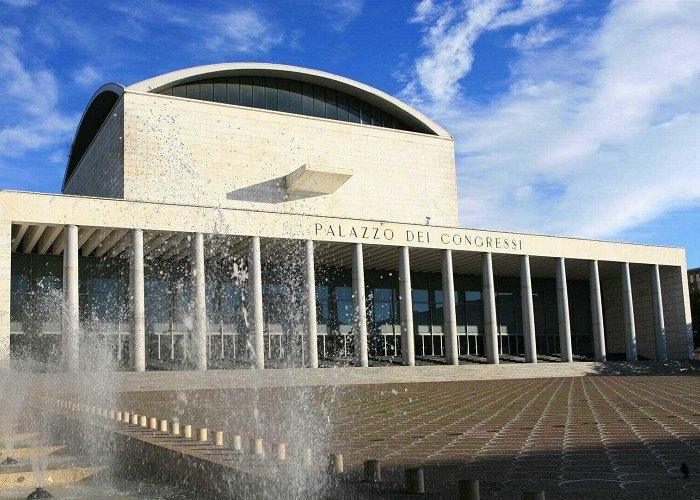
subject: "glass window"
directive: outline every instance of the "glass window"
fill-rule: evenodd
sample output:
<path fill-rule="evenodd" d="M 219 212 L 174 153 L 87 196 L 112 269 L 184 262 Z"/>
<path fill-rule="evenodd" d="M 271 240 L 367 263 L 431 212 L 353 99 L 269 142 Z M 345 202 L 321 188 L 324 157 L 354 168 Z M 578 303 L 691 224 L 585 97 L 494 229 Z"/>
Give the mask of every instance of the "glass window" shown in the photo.
<path fill-rule="evenodd" d="M 390 288 L 375 288 L 373 294 L 375 301 L 386 301 L 391 302 L 393 298 L 392 295 L 393 290 Z"/>
<path fill-rule="evenodd" d="M 383 126 L 383 124 L 380 110 L 373 106 L 372 105 L 370 110 L 371 116 L 371 124 L 375 126 Z"/>
<path fill-rule="evenodd" d="M 371 124 L 370 109 L 370 105 L 364 102 L 360 101 L 360 123 L 365 124 Z"/>
<path fill-rule="evenodd" d="M 187 97 L 187 91 L 186 86 L 177 86 L 173 88 L 173 96 L 178 97 Z"/>
<path fill-rule="evenodd" d="M 336 91 L 331 89 L 326 89 L 326 118 L 333 119 L 337 119 L 338 115 L 337 102 Z"/>
<path fill-rule="evenodd" d="M 310 116 L 313 115 L 313 107 L 314 103 L 313 92 L 313 84 L 304 83 L 302 86 L 302 114 Z"/>
<path fill-rule="evenodd" d="M 342 93 L 337 93 L 337 116 L 338 120 L 345 121 L 349 121 L 348 112 L 348 108 L 347 95 Z"/>
<path fill-rule="evenodd" d="M 278 100 L 277 79 L 275 78 L 268 77 L 265 84 L 266 88 L 266 109 L 271 110 L 278 110 Z"/>
<path fill-rule="evenodd" d="M 355 98 L 351 96 L 348 96 L 348 117 L 349 115 L 348 121 L 355 123 L 360 123 L 360 116 L 359 101 Z"/>
<path fill-rule="evenodd" d="M 290 97 L 289 80 L 283 79 L 278 79 L 278 111 L 289 112 L 290 110 Z"/>
<path fill-rule="evenodd" d="M 479 290 L 469 290 L 465 291 L 465 302 L 468 303 L 480 303 L 482 299 L 482 292 Z"/>
<path fill-rule="evenodd" d="M 204 82 L 200 84 L 200 97 L 201 99 L 209 102 L 213 101 L 213 82 Z"/>
<path fill-rule="evenodd" d="M 252 86 L 252 79 L 249 77 L 240 77 L 240 105 L 247 106 L 252 106 L 253 99 L 252 94 L 253 93 Z"/>
<path fill-rule="evenodd" d="M 173 94 L 173 88 L 169 88 L 158 92 L 163 95 L 167 95 L 172 96 Z"/>
<path fill-rule="evenodd" d="M 213 98 L 214 102 L 225 103 L 227 102 L 226 95 L 226 83 L 219 80 L 213 84 Z"/>
<path fill-rule="evenodd" d="M 292 113 L 301 114 L 302 112 L 302 86 L 301 82 L 295 81 L 290 81 L 290 110 Z"/>
<path fill-rule="evenodd" d="M 313 116 L 325 118 L 326 114 L 325 105 L 325 92 L 323 87 L 318 86 L 314 85 L 314 101 L 313 108 L 314 106 Z"/>
<path fill-rule="evenodd" d="M 253 100 L 252 107 L 265 109 L 265 79 L 262 77 L 252 77 L 252 84 Z"/>
<path fill-rule="evenodd" d="M 196 83 L 198 84 L 188 84 L 186 87 L 186 97 L 192 99 L 200 99 L 200 84 Z"/>
<path fill-rule="evenodd" d="M 412 292 L 412 296 L 413 302 L 422 302 L 427 303 L 429 300 L 429 294 L 428 290 L 420 289 L 413 289 Z"/>

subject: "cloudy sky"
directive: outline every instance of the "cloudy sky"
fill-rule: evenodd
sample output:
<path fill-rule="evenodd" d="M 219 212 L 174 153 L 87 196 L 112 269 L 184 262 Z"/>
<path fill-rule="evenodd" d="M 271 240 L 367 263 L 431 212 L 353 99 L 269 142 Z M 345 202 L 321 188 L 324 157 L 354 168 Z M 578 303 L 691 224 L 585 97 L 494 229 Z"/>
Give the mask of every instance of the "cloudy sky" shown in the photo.
<path fill-rule="evenodd" d="M 464 226 L 515 230 L 686 246 L 690 268 L 700 266 L 700 1 L 504 0 L 285 0 L 173 2 L 117 0 L 112 1 L 0 0 L 0 187 L 59 192 L 68 148 L 85 103 L 103 82 L 129 83 L 182 67 L 227 61 L 261 61 L 286 63 L 322 69 L 368 83 L 409 102 L 444 125 L 455 136 L 461 221 Z"/>

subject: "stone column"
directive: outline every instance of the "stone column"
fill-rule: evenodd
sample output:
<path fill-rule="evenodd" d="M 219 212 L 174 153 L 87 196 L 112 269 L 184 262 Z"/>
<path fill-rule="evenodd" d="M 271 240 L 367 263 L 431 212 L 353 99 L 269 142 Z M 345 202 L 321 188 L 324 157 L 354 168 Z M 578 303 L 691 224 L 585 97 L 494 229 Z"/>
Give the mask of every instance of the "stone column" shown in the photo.
<path fill-rule="evenodd" d="M 314 242 L 308 239 L 305 243 L 305 264 L 306 292 L 307 324 L 307 341 L 308 345 L 307 352 L 308 359 L 307 363 L 309 368 L 318 368 L 317 320 L 316 301 L 315 275 L 314 258 Z"/>
<path fill-rule="evenodd" d="M 573 362 L 572 354 L 571 331 L 566 274 L 565 259 L 561 257 L 556 259 L 556 277 L 557 297 L 559 328 L 559 336 L 560 342 L 561 360 L 565 362 Z"/>
<path fill-rule="evenodd" d="M 11 294 L 11 266 L 12 244 L 12 225 L 10 221 L 4 221 L 0 223 L 0 370 L 9 369 L 10 353 L 10 330 L 11 320 L 10 316 Z"/>
<path fill-rule="evenodd" d="M 413 323 L 412 290 L 411 283 L 409 252 L 409 248 L 405 246 L 400 248 L 399 271 L 399 288 L 402 346 L 402 352 L 403 364 L 409 366 L 415 366 L 414 328 Z"/>
<path fill-rule="evenodd" d="M 249 255 L 248 262 L 250 305 L 252 309 L 252 320 L 250 324 L 250 331 L 253 336 L 253 352 L 255 368 L 263 369 L 265 361 L 264 344 L 264 331 L 263 308 L 261 262 L 260 237 L 254 236 L 250 238 L 249 249 Z"/>
<path fill-rule="evenodd" d="M 62 363 L 65 371 L 76 373 L 79 369 L 79 287 L 78 264 L 78 227 L 74 225 L 66 225 L 64 232 L 63 283 L 62 343 L 63 348 Z"/>
<path fill-rule="evenodd" d="M 192 281 L 193 303 L 193 343 L 196 367 L 197 370 L 207 370 L 207 327 L 206 304 L 206 287 L 203 234 L 198 232 L 194 234 L 192 245 Z"/>
<path fill-rule="evenodd" d="M 368 367 L 368 345 L 366 315 L 366 304 L 363 257 L 363 245 L 357 244 L 353 244 L 352 255 L 352 280 L 353 314 L 353 323 L 355 336 L 356 358 L 357 365 L 361 367 Z"/>
<path fill-rule="evenodd" d="M 626 355 L 627 361 L 637 361 L 637 356 L 636 337 L 633 302 L 629 263 L 625 262 L 621 264 L 622 284 L 623 302 L 624 322 L 626 342 Z"/>
<path fill-rule="evenodd" d="M 131 237 L 130 288 L 131 316 L 132 326 L 130 345 L 131 346 L 130 353 L 131 361 L 135 371 L 145 371 L 146 366 L 145 327 L 145 293 L 143 231 L 140 229 L 133 229 Z"/>
<path fill-rule="evenodd" d="M 530 263 L 528 255 L 520 255 L 520 272 L 521 294 L 522 307 L 523 335 L 524 340 L 526 361 L 530 363 L 537 363 L 536 333 L 535 326 L 534 309 L 532 291 Z"/>
<path fill-rule="evenodd" d="M 442 274 L 443 296 L 444 330 L 444 334 L 446 353 L 446 360 L 448 364 L 455 365 L 459 365 L 458 354 L 458 345 L 456 315 L 454 281 L 452 257 L 452 251 L 449 249 L 444 249 L 442 257 Z"/>
<path fill-rule="evenodd" d="M 600 283 L 598 260 L 592 260 L 589 265 L 589 276 L 590 286 L 591 308 L 592 330 L 593 337 L 595 358 L 597 362 L 602 362 L 606 361 L 606 351 L 601 288 Z"/>
<path fill-rule="evenodd" d="M 487 359 L 488 364 L 499 364 L 499 348 L 497 334 L 497 324 L 494 281 L 492 259 L 492 255 L 490 252 L 482 253 L 482 277 L 483 291 L 482 295 L 484 314 L 484 343 Z"/>
<path fill-rule="evenodd" d="M 666 361 L 667 359 L 665 324 L 663 309 L 662 293 L 661 289 L 659 267 L 657 264 L 650 265 L 652 290 L 652 302 L 654 322 L 656 347 L 656 357 L 657 361 Z"/>

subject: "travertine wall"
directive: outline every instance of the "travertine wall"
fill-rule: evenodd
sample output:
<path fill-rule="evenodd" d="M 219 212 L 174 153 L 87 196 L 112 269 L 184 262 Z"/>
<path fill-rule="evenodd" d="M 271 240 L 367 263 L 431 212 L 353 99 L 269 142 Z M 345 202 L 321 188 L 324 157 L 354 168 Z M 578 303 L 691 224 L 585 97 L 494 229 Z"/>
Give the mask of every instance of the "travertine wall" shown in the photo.
<path fill-rule="evenodd" d="M 123 141 L 124 127 L 123 113 L 124 109 L 123 98 L 120 98 L 86 152 L 64 190 L 65 194 L 80 194 L 92 196 L 122 198 L 124 194 L 124 171 L 123 167 L 124 153 L 124 145 Z"/>
<path fill-rule="evenodd" d="M 125 130 L 125 167 L 124 194 L 126 199 L 219 207 L 419 223 L 424 224 L 429 216 L 432 224 L 457 225 L 458 215 L 453 140 L 447 137 L 441 137 L 264 110 L 127 91 L 124 96 Z M 317 167 L 350 168 L 355 174 L 333 194 L 289 199 L 283 177 L 305 164 Z"/>
<path fill-rule="evenodd" d="M 0 367 L 9 360 L 10 348 L 10 304 L 11 282 L 11 222 L 4 221 L 0 221 Z"/>

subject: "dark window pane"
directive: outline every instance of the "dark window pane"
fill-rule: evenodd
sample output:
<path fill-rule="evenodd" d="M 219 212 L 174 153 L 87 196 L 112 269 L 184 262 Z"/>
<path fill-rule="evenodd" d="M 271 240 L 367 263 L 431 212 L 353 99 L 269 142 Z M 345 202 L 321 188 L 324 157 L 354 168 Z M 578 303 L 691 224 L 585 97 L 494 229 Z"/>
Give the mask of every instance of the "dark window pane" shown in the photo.
<path fill-rule="evenodd" d="M 200 93 L 201 91 L 200 99 L 207 101 L 213 101 L 213 82 L 207 82 L 200 85 Z"/>
<path fill-rule="evenodd" d="M 325 118 L 325 93 L 324 88 L 318 86 L 314 86 L 314 109 L 313 116 Z"/>
<path fill-rule="evenodd" d="M 271 110 L 278 110 L 278 101 L 277 80 L 276 78 L 268 77 L 266 80 L 266 109 Z"/>
<path fill-rule="evenodd" d="M 217 81 L 213 85 L 213 101 L 221 103 L 227 103 L 226 94 L 226 83 Z"/>
<path fill-rule="evenodd" d="M 187 93 L 186 86 L 182 85 L 184 86 L 177 86 L 173 88 L 173 96 L 180 97 L 187 97 Z"/>
<path fill-rule="evenodd" d="M 159 93 L 163 95 L 170 95 L 170 97 L 173 93 L 173 88 L 168 88 L 164 90 L 163 90 L 160 92 Z"/>
<path fill-rule="evenodd" d="M 355 123 L 360 123 L 360 116 L 359 101 L 355 98 L 351 96 L 348 96 L 348 121 Z"/>
<path fill-rule="evenodd" d="M 241 105 L 241 87 L 239 78 L 231 78 L 227 80 L 227 95 L 226 99 L 228 104 Z"/>
<path fill-rule="evenodd" d="M 392 289 L 388 288 L 374 288 L 374 300 L 378 302 L 381 301 L 385 301 L 392 302 Z"/>
<path fill-rule="evenodd" d="M 370 105 L 364 102 L 360 102 L 360 119 L 362 124 L 371 124 L 370 109 Z"/>
<path fill-rule="evenodd" d="M 465 291 L 465 301 L 468 303 L 480 303 L 481 301 L 481 291 L 475 290 L 469 290 Z"/>
<path fill-rule="evenodd" d="M 309 116 L 313 115 L 313 84 L 304 83 L 302 86 L 302 114 Z"/>
<path fill-rule="evenodd" d="M 301 82 L 295 81 L 290 81 L 290 110 L 292 113 L 301 114 L 302 112 L 302 86 Z"/>
<path fill-rule="evenodd" d="M 352 288 L 350 287 L 336 287 L 335 289 L 336 299 L 339 300 L 348 300 L 352 299 Z"/>
<path fill-rule="evenodd" d="M 198 84 L 189 84 L 185 87 L 187 88 L 186 93 L 187 91 L 187 98 L 194 99 L 199 99 L 200 97 L 200 85 Z"/>
<path fill-rule="evenodd" d="M 429 294 L 428 290 L 413 289 L 412 292 L 412 298 L 414 303 L 427 303 L 429 300 Z"/>
<path fill-rule="evenodd" d="M 263 77 L 253 77 L 252 81 L 253 103 L 253 107 L 258 108 L 265 108 L 265 81 Z"/>
<path fill-rule="evenodd" d="M 326 118 L 333 119 L 337 119 L 338 113 L 337 108 L 337 104 L 336 91 L 331 89 L 326 89 Z"/>
<path fill-rule="evenodd" d="M 371 106 L 371 124 L 375 126 L 383 126 L 381 114 L 380 110 L 373 106 Z"/>
<path fill-rule="evenodd" d="M 278 111 L 289 112 L 290 108 L 289 80 L 284 79 L 279 79 L 278 84 Z"/>
<path fill-rule="evenodd" d="M 241 77 L 240 82 L 240 104 L 244 106 L 253 106 L 253 98 L 252 79 L 249 77 Z"/>
<path fill-rule="evenodd" d="M 337 93 L 337 116 L 338 120 L 344 121 L 348 121 L 349 117 L 348 116 L 348 106 L 347 95 L 342 93 Z"/>

